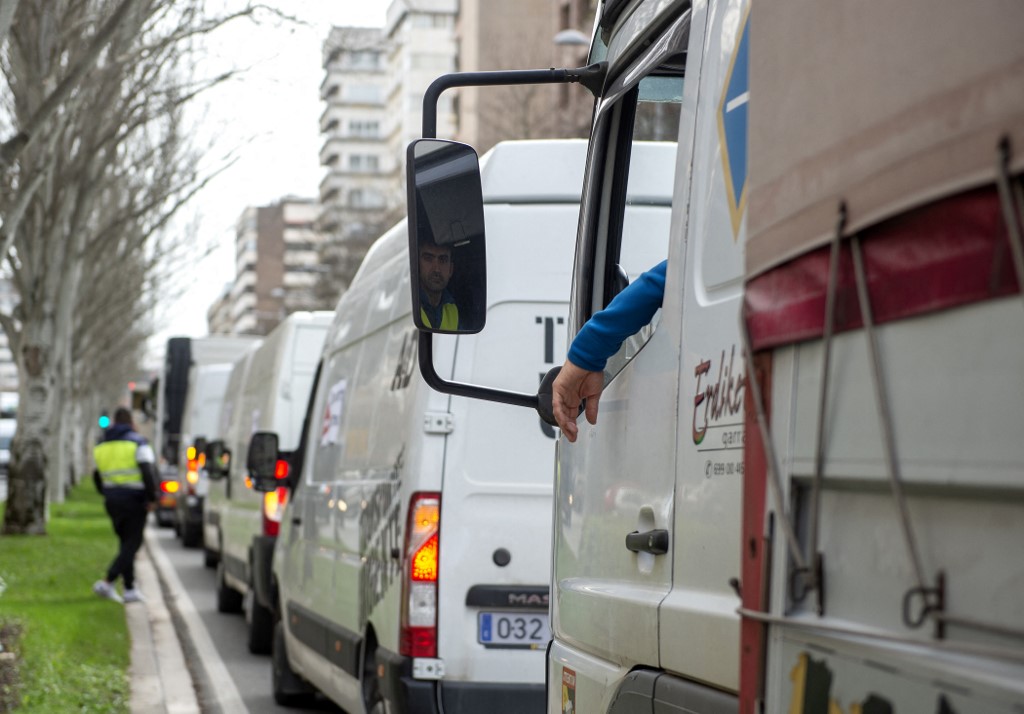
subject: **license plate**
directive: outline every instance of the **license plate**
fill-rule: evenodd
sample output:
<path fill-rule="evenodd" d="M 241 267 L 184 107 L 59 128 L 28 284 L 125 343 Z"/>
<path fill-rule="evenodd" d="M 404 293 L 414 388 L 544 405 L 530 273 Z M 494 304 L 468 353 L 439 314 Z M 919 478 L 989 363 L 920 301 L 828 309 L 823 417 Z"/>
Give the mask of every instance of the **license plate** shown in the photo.
<path fill-rule="evenodd" d="M 547 613 L 530 614 L 513 612 L 479 612 L 478 617 L 478 642 L 487 647 L 516 647 L 537 649 L 545 646 L 551 637 Z"/>

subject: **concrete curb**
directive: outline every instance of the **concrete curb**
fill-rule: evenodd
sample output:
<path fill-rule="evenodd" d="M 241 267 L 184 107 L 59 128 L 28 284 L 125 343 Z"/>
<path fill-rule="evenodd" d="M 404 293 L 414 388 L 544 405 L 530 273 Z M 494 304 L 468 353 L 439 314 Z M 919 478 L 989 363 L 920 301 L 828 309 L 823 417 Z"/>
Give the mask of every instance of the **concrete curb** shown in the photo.
<path fill-rule="evenodd" d="M 199 714 L 200 710 L 193 682 L 169 612 L 164 602 L 163 591 L 150 552 L 150 539 L 147 533 L 145 546 L 136 558 L 135 570 L 139 588 L 146 598 L 145 603 L 129 603 L 125 605 L 131 641 L 131 665 L 129 670 L 131 685 L 130 711 L 134 714 L 151 714 L 156 711 L 171 714 Z"/>
<path fill-rule="evenodd" d="M 163 548 L 155 531 L 147 529 L 145 537 L 146 550 L 160 583 L 156 590 L 176 634 L 175 647 L 186 656 L 181 661 L 181 670 L 188 679 L 188 688 L 193 698 L 197 700 L 197 711 L 207 714 L 248 714 L 248 709 L 195 606 Z M 177 710 L 168 710 L 168 714 L 177 714 Z"/>

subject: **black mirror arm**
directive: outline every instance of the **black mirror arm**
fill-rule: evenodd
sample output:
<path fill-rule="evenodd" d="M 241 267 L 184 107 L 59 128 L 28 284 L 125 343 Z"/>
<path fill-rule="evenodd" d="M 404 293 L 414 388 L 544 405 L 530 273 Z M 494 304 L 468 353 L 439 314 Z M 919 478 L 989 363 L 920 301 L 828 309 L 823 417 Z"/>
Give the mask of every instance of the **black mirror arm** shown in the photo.
<path fill-rule="evenodd" d="M 579 83 L 596 96 L 601 92 L 607 72 L 607 62 L 599 62 L 584 67 L 569 69 L 523 70 L 515 70 L 453 73 L 440 76 L 429 85 L 424 95 L 423 110 L 422 138 L 437 138 L 437 102 L 443 92 L 449 88 L 468 86 L 503 86 L 533 84 L 552 84 Z"/>
<path fill-rule="evenodd" d="M 447 381 L 437 374 L 433 364 L 432 345 L 432 333 L 426 332 L 419 332 L 418 356 L 420 371 L 426 383 L 436 391 L 453 395 L 482 399 L 495 402 L 537 409 L 539 404 L 538 396 L 529 394 L 500 390 L 479 386 Z"/>

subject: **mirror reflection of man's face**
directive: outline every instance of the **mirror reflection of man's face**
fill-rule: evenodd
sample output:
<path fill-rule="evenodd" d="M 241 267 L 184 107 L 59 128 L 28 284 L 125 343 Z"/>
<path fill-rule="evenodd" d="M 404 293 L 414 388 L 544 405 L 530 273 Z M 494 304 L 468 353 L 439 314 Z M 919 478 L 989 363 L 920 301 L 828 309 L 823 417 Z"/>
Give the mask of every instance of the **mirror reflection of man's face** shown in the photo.
<path fill-rule="evenodd" d="M 451 277 L 453 268 L 451 258 L 451 248 L 446 246 L 427 245 L 421 247 L 419 253 L 419 271 L 421 285 L 433 304 L 437 304 Z"/>

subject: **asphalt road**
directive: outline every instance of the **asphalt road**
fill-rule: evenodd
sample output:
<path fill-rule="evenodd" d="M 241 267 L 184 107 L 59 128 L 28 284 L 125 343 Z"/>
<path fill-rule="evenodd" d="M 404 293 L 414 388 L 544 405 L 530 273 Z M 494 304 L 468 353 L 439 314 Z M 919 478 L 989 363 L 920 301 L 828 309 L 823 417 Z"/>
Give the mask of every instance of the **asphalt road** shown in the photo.
<path fill-rule="evenodd" d="M 215 571 L 203 566 L 203 553 L 201 549 L 185 549 L 170 528 L 156 528 L 150 525 L 156 530 L 160 546 L 175 570 L 185 592 L 177 597 L 188 597 L 224 665 L 229 673 L 245 707 L 253 714 L 277 714 L 308 711 L 342 713 L 339 708 L 325 700 L 314 709 L 282 708 L 275 703 L 271 691 L 271 666 L 269 657 L 250 654 L 246 645 L 246 626 L 243 614 L 220 614 L 216 609 L 215 584 Z M 208 699 L 200 690 L 200 701 Z M 202 691 L 203 683 L 200 677 L 199 686 Z"/>

